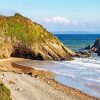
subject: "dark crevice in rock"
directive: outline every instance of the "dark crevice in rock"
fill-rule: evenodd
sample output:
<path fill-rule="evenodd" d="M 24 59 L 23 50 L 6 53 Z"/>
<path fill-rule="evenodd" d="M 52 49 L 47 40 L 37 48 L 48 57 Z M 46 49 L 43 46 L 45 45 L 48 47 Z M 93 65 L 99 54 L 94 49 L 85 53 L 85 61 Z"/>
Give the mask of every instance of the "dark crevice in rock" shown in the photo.
<path fill-rule="evenodd" d="M 25 44 L 20 44 L 22 43 L 18 44 L 17 44 L 13 46 L 13 52 L 11 53 L 11 57 L 16 57 L 29 59 L 40 60 L 44 60 L 42 55 L 40 53 L 36 54 L 32 51 L 31 47 L 30 47 Z"/>
<path fill-rule="evenodd" d="M 36 60 L 44 60 L 43 56 L 39 53 L 33 58 Z"/>
<path fill-rule="evenodd" d="M 35 52 L 20 52 L 20 50 L 15 50 L 11 53 L 11 57 L 13 57 L 24 58 L 29 59 L 40 60 L 44 60 L 41 54 L 39 52 L 36 56 L 34 53 Z M 26 50 L 27 50 L 27 49 L 26 48 Z"/>
<path fill-rule="evenodd" d="M 17 57 L 24 58 L 33 59 L 34 55 L 35 55 L 32 51 L 30 46 L 24 43 L 20 42 L 16 43 L 14 43 L 13 46 L 13 50 L 11 54 L 11 57 Z"/>

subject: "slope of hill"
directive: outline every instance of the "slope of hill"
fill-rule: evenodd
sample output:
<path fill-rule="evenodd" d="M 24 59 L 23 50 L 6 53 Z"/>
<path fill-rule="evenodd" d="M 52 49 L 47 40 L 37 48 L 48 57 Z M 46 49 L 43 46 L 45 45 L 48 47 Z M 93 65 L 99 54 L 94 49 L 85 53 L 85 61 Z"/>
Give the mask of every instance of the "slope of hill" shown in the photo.
<path fill-rule="evenodd" d="M 12 56 L 16 57 L 20 57 L 33 59 L 38 60 L 65 60 L 72 59 L 70 58 L 76 54 L 71 50 L 63 45 L 54 35 L 49 32 L 42 26 L 41 25 L 31 21 L 30 19 L 26 18 L 21 15 L 17 13 L 13 16 L 9 16 L 9 17 L 4 16 L 0 16 L 0 58 L 4 58 Z"/>

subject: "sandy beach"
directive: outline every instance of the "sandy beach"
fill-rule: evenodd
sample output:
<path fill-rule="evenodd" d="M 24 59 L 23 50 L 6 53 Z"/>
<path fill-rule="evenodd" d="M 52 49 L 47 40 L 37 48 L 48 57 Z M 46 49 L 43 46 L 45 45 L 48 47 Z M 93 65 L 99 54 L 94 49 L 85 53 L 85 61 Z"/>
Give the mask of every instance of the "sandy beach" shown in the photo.
<path fill-rule="evenodd" d="M 10 58 L 6 59 L 0 60 L 0 79 L 10 90 L 12 95 L 12 99 L 15 100 L 100 100 L 100 99 L 90 96 L 89 95 L 84 93 L 79 90 L 71 88 L 72 87 L 65 86 L 54 80 L 54 74 L 52 73 L 39 70 L 34 69 L 27 66 L 24 66 L 18 65 L 14 62 L 29 60 L 28 59 L 14 58 Z"/>

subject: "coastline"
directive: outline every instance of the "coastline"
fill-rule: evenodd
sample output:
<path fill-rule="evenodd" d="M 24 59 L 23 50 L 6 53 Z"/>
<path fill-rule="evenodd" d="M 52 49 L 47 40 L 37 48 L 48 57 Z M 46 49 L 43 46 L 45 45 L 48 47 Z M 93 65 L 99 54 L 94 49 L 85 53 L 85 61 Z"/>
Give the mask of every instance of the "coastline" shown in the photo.
<path fill-rule="evenodd" d="M 54 89 L 55 92 L 58 91 L 67 96 L 73 98 L 71 99 L 64 99 L 67 100 L 100 100 L 99 98 L 93 97 L 85 93 L 84 93 L 81 91 L 77 89 L 72 88 L 64 85 L 56 81 L 55 82 L 54 75 L 54 74 L 50 72 L 39 70 L 34 69 L 27 66 L 22 66 L 15 63 L 15 62 L 28 60 L 29 59 L 15 58 L 10 58 L 8 59 L 4 59 L 0 61 L 0 69 L 2 74 L 2 72 L 7 73 L 12 73 L 20 75 L 24 74 L 30 76 L 28 77 L 32 77 L 43 82 Z"/>

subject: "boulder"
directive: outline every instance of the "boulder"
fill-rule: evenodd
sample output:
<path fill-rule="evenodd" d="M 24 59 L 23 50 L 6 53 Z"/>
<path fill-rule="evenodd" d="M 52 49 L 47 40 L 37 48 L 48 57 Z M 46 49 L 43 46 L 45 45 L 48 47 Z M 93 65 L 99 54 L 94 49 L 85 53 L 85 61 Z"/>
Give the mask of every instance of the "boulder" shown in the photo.
<path fill-rule="evenodd" d="M 100 38 L 98 38 L 95 42 L 93 46 L 91 46 L 99 49 L 100 49 Z"/>
<path fill-rule="evenodd" d="M 100 38 L 98 38 L 95 42 L 93 46 L 91 48 L 92 51 L 96 53 L 99 53 L 100 51 Z"/>
<path fill-rule="evenodd" d="M 85 47 L 85 50 L 87 50 L 91 48 L 91 45 L 87 45 L 89 46 Z"/>

